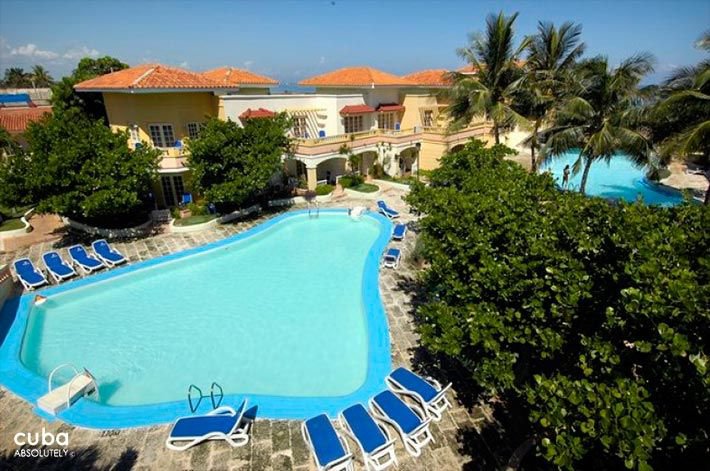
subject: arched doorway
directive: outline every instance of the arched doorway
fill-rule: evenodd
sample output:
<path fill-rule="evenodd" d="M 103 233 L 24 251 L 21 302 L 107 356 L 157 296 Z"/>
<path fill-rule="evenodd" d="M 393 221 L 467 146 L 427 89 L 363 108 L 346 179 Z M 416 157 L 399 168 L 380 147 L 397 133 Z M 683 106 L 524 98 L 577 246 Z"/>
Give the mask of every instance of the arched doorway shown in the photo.
<path fill-rule="evenodd" d="M 317 165 L 317 182 L 320 184 L 324 183 L 335 184 L 338 176 L 344 175 L 346 171 L 346 157 L 333 157 L 322 162 Z"/>

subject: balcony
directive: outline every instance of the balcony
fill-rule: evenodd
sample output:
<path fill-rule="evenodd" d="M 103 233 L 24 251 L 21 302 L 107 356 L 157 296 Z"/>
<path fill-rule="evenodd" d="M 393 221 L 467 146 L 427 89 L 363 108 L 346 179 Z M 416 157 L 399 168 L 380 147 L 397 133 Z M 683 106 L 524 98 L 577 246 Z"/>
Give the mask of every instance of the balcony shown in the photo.
<path fill-rule="evenodd" d="M 296 139 L 296 148 L 295 153 L 300 155 L 311 156 L 326 154 L 338 153 L 342 146 L 346 145 L 354 151 L 368 147 L 374 146 L 380 143 L 386 143 L 395 145 L 404 144 L 413 144 L 421 138 L 422 133 L 421 129 L 412 128 L 403 130 L 376 129 L 348 134 L 343 134 L 321 138 Z"/>
<path fill-rule="evenodd" d="M 177 147 L 159 148 L 162 154 L 159 164 L 159 172 L 166 172 L 173 173 L 187 168 L 187 152 L 184 146 L 182 147 Z"/>

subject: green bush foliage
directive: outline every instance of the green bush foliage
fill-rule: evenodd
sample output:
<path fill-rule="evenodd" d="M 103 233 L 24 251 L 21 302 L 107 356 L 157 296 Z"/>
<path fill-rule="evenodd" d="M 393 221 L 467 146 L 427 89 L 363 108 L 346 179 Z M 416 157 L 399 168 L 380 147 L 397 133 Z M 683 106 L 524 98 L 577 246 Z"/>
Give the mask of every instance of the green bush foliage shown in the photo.
<path fill-rule="evenodd" d="M 99 120 L 91 120 L 78 107 L 57 111 L 38 122 L 30 124 L 26 133 L 28 147 L 27 152 L 17 152 L 8 158 L 0 160 L 0 204 L 10 207 L 36 204 L 38 212 L 52 212 L 105 227 L 127 227 L 128 222 L 144 222 L 148 211 L 148 197 L 157 174 L 159 151 L 147 148 L 132 150 L 126 146 L 128 136 L 124 133 L 114 133 Z"/>
<path fill-rule="evenodd" d="M 256 198 L 267 190 L 270 181 L 282 168 L 281 157 L 290 152 L 290 139 L 287 135 L 287 131 L 290 127 L 290 121 L 284 113 L 273 118 L 247 120 L 243 128 L 231 121 L 223 121 L 215 117 L 208 121 L 197 139 L 190 140 L 188 144 L 189 151 L 188 164 L 192 171 L 193 184 L 196 192 L 204 195 L 208 201 L 213 202 L 221 212 L 227 212 L 240 207 Z"/>
<path fill-rule="evenodd" d="M 360 175 L 356 175 L 343 175 L 339 180 L 340 185 L 344 188 L 349 188 L 354 187 L 360 185 L 364 183 L 364 177 Z"/>
<path fill-rule="evenodd" d="M 710 209 L 688 203 L 670 209 L 609 201 L 556 190 L 549 175 L 529 174 L 519 166 L 502 158 L 509 150 L 500 145 L 487 150 L 481 141 L 472 141 L 461 151 L 443 157 L 440 168 L 430 173 L 431 186 L 415 184 L 407 202 L 426 215 L 421 221 L 423 252 L 429 264 L 421 279 L 425 303 L 416 310 L 422 345 L 459 363 L 482 389 L 528 417 L 528 427 L 515 437 L 535 437 L 537 458 L 564 469 L 663 469 L 672 465 L 693 470 L 710 456 L 710 375 L 708 371 L 708 341 L 710 329 Z"/>
<path fill-rule="evenodd" d="M 329 194 L 334 190 L 334 186 L 329 184 L 319 184 L 321 185 L 317 185 L 315 190 L 316 194 L 316 195 L 320 196 Z"/>

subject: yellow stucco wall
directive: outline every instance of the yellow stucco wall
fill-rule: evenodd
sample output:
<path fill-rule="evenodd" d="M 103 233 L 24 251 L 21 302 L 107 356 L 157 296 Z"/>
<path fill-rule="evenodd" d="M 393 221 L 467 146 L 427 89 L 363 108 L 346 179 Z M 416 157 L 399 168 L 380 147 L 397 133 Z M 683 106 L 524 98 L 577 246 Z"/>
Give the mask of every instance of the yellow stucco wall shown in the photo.
<path fill-rule="evenodd" d="M 415 126 L 422 126 L 422 111 L 425 109 L 430 109 L 434 111 L 434 117 L 437 113 L 437 98 L 435 95 L 426 93 L 419 91 L 420 92 L 409 93 L 405 93 L 401 99 L 401 103 L 405 108 L 404 114 L 402 117 L 401 125 L 402 129 L 407 129 L 412 128 Z"/>
<path fill-rule="evenodd" d="M 151 142 L 147 125 L 157 123 L 165 123 L 172 124 L 176 139 L 182 139 L 188 136 L 187 131 L 187 124 L 191 122 L 205 122 L 210 116 L 218 116 L 219 99 L 210 92 L 194 92 L 190 93 L 104 93 L 104 102 L 110 125 L 113 130 L 126 130 L 129 125 L 137 124 L 139 128 L 139 136 L 142 141 Z"/>
<path fill-rule="evenodd" d="M 445 143 L 440 143 L 427 140 L 423 140 L 420 152 L 420 159 L 419 161 L 420 169 L 425 170 L 431 170 L 437 168 L 439 165 L 439 160 L 447 151 L 447 147 Z"/>

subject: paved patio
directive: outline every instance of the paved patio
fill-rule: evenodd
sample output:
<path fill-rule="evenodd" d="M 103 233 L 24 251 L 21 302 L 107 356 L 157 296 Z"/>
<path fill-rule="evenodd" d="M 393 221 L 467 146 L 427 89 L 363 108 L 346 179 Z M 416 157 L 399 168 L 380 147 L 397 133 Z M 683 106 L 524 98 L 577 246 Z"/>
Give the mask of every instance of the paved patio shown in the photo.
<path fill-rule="evenodd" d="M 185 452 L 173 452 L 164 447 L 168 426 L 121 430 L 97 431 L 72 427 L 59 421 L 47 422 L 33 413 L 31 406 L 8 391 L 0 388 L 0 469 L 204 469 L 227 470 L 305 470 L 316 469 L 300 433 L 301 421 L 282 421 L 257 419 L 249 445 L 234 450 L 224 443 L 210 443 L 197 446 Z M 462 453 L 461 433 L 470 433 L 491 416 L 485 408 L 465 409 L 456 399 L 456 392 L 452 390 L 449 396 L 454 406 L 440 422 L 431 424 L 435 440 L 418 459 L 411 458 L 397 440 L 397 454 L 400 470 L 455 470 L 476 459 Z M 414 245 L 416 233 L 411 230 L 402 246 L 404 255 L 399 271 L 386 270 L 380 274 L 380 288 L 388 318 L 393 364 L 413 367 L 413 356 L 418 343 L 411 317 L 412 299 L 405 287 L 413 280 L 414 271 L 408 259 Z M 133 261 L 143 260 L 211 242 L 248 229 L 274 214 L 268 214 L 252 220 L 218 227 L 192 234 L 160 234 L 147 238 L 116 243 L 117 247 Z M 48 431 L 69 433 L 69 456 L 61 458 L 15 458 L 17 447 L 13 438 L 16 432 L 40 432 L 43 427 Z M 28 256 L 37 262 L 41 253 L 51 247 L 64 249 L 77 240 L 87 241 L 81 237 L 69 235 L 57 242 L 43 242 L 15 252 L 0 254 L 0 265 L 20 256 Z M 400 211 L 405 222 L 414 221 L 401 198 L 403 191 L 391 188 L 383 195 L 390 205 Z M 340 198 L 321 206 L 348 207 L 356 205 L 375 206 L 373 201 Z M 364 469 L 359 456 L 357 469 Z M 356 445 L 350 440 L 351 450 L 357 451 Z"/>

